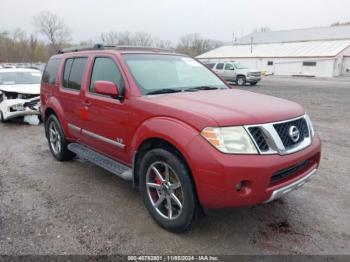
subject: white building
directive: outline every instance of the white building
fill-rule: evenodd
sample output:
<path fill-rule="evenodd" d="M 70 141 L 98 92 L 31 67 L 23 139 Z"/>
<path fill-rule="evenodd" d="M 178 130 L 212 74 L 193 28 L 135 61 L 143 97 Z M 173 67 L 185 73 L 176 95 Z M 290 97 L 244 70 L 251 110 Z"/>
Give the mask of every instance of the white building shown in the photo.
<path fill-rule="evenodd" d="M 284 31 L 276 31 L 250 34 L 240 39 L 234 44 L 226 45 L 210 51 L 196 57 L 202 61 L 237 61 L 246 65 L 251 68 L 256 68 L 269 74 L 282 75 L 299 75 L 323 77 L 350 76 L 350 26 L 339 26 L 335 27 L 330 27 L 290 30 Z"/>

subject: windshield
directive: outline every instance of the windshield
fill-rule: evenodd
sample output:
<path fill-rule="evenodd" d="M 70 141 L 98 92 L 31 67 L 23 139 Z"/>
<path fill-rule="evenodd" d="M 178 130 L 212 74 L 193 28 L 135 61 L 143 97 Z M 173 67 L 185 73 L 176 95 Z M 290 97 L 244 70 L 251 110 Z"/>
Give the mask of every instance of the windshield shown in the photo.
<path fill-rule="evenodd" d="M 247 69 L 247 67 L 239 63 L 234 63 L 235 67 L 238 69 Z"/>
<path fill-rule="evenodd" d="M 135 81 L 139 87 L 142 94 L 154 93 L 160 90 L 179 90 L 179 91 L 192 89 L 198 87 L 224 88 L 228 88 L 217 76 L 204 66 L 192 58 L 174 55 L 137 54 L 125 54 L 124 57 L 126 63 Z M 208 90 L 203 88 L 197 90 Z"/>
<path fill-rule="evenodd" d="M 41 74 L 38 72 L 0 72 L 0 85 L 9 85 L 28 84 L 40 84 L 41 78 Z"/>

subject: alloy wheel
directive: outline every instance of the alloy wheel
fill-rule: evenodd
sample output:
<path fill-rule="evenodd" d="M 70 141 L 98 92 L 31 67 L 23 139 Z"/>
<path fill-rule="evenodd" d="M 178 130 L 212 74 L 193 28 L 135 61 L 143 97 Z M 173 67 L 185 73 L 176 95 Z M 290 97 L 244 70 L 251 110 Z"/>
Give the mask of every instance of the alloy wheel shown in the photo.
<path fill-rule="evenodd" d="M 155 162 L 148 168 L 146 176 L 146 186 L 149 199 L 154 208 L 157 212 L 160 215 L 164 218 L 169 220 L 173 220 L 177 218 L 181 215 L 183 209 L 184 201 L 184 196 L 182 188 L 179 177 L 171 167 L 167 163 L 158 161 L 159 162 Z"/>
<path fill-rule="evenodd" d="M 61 151 L 61 137 L 56 123 L 52 121 L 49 125 L 49 135 L 50 145 L 54 153 L 54 154 L 58 155 Z"/>

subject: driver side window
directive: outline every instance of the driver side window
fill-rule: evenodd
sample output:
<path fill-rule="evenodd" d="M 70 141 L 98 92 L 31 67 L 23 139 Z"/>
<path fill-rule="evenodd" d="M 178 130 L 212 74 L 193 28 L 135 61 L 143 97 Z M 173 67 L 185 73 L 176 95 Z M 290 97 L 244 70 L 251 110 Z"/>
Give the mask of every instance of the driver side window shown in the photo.
<path fill-rule="evenodd" d="M 122 95 L 124 94 L 124 90 L 125 88 L 123 79 L 119 70 L 116 64 L 113 60 L 113 59 L 106 57 L 99 57 L 95 59 L 92 72 L 89 90 L 92 93 L 94 93 L 94 83 L 97 81 L 109 81 L 114 83 L 118 85 L 120 94 Z"/>

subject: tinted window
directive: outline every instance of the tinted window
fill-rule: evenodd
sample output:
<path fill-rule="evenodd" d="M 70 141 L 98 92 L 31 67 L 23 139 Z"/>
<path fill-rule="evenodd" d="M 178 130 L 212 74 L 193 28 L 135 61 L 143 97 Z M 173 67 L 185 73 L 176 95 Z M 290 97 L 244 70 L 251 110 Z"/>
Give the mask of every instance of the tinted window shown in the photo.
<path fill-rule="evenodd" d="M 303 66 L 316 66 L 316 62 L 304 61 L 303 64 Z"/>
<path fill-rule="evenodd" d="M 58 59 L 51 59 L 46 66 L 46 67 L 43 74 L 42 81 L 45 83 L 54 84 L 56 80 L 56 77 L 58 70 L 60 62 L 60 60 Z"/>
<path fill-rule="evenodd" d="M 68 81 L 71 70 L 72 62 L 73 64 L 73 59 L 67 59 L 65 63 L 63 78 L 62 83 L 63 87 L 68 88 Z"/>
<path fill-rule="evenodd" d="M 268 61 L 267 64 L 268 66 L 272 66 L 273 65 L 273 61 Z"/>
<path fill-rule="evenodd" d="M 223 69 L 224 65 L 224 63 L 219 63 L 218 65 L 217 63 L 216 69 L 221 70 Z"/>
<path fill-rule="evenodd" d="M 234 68 L 232 64 L 228 63 L 226 63 L 225 66 L 225 70 L 234 70 Z"/>
<path fill-rule="evenodd" d="M 212 69 L 214 67 L 215 63 L 207 63 L 209 64 L 205 64 L 208 68 Z"/>
<path fill-rule="evenodd" d="M 83 74 L 87 60 L 87 58 L 74 58 L 72 62 L 70 62 L 68 58 L 64 74 L 64 78 L 67 77 L 69 66 L 70 68 L 71 66 L 70 71 L 68 78 L 68 82 L 67 86 L 64 86 L 67 88 L 76 90 L 80 90 L 81 86 L 81 83 Z M 66 71 L 67 68 L 67 73 Z"/>
<path fill-rule="evenodd" d="M 98 81 L 109 81 L 114 83 L 118 85 L 120 93 L 123 94 L 124 88 L 124 82 L 122 78 L 121 74 L 117 66 L 114 61 L 110 58 L 104 58 L 100 57 L 102 58 L 96 58 L 94 63 L 90 84 L 90 92 L 94 92 L 93 87 L 95 82 Z"/>

